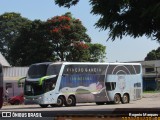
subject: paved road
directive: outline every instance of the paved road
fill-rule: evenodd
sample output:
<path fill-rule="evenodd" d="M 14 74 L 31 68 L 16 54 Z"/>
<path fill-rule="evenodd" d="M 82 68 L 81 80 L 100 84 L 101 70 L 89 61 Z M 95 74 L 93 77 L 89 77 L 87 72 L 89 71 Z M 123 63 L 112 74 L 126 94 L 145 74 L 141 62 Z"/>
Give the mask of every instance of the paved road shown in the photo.
<path fill-rule="evenodd" d="M 128 104 L 111 104 L 101 105 L 97 105 L 94 103 L 84 103 L 78 104 L 74 107 L 54 107 L 42 108 L 38 105 L 13 105 L 3 106 L 1 110 L 0 111 L 45 111 L 43 110 L 48 111 L 58 111 L 56 110 L 60 111 L 73 110 L 93 110 L 106 109 L 111 110 L 109 109 L 122 108 L 155 108 L 160 109 L 160 93 L 155 93 L 153 94 L 144 94 L 142 99 L 140 100 L 134 101 L 130 101 L 130 103 Z"/>
<path fill-rule="evenodd" d="M 3 107 L 0 111 L 0 115 L 1 113 L 6 111 L 11 112 L 23 113 L 28 112 L 26 113 L 35 112 L 41 114 L 42 117 L 49 117 L 67 115 L 75 115 L 100 116 L 106 115 L 107 116 L 116 116 L 127 115 L 130 113 L 151 113 L 160 115 L 160 93 L 155 93 L 157 94 L 144 94 L 142 100 L 132 101 L 128 104 L 116 104 L 98 105 L 94 104 L 96 103 L 91 103 L 77 104 L 77 106 L 73 107 L 54 107 L 42 108 L 38 105 L 25 105 L 3 106 Z"/>

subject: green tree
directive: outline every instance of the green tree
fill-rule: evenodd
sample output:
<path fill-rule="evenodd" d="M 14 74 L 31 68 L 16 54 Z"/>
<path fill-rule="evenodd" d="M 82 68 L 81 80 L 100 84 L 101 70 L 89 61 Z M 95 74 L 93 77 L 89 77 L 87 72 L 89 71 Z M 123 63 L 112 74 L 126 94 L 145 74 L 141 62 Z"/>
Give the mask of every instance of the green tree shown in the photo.
<path fill-rule="evenodd" d="M 86 44 L 83 42 L 75 42 L 71 44 L 73 45 L 71 46 L 70 47 L 70 51 L 68 55 L 66 57 L 66 61 L 81 62 L 85 62 L 90 60 L 90 53 L 88 44 Z"/>
<path fill-rule="evenodd" d="M 28 25 L 31 21 L 26 18 L 22 17 L 21 16 L 19 13 L 9 12 L 11 13 L 5 13 L 1 15 L 0 16 L 0 51 L 6 58 L 9 62 L 11 62 L 10 57 L 10 53 L 11 45 L 14 44 L 15 41 L 20 34 L 20 29 L 23 28 L 27 27 Z"/>
<path fill-rule="evenodd" d="M 104 60 L 106 53 L 105 54 L 106 47 L 100 44 L 86 43 L 88 44 L 86 44 L 82 42 L 76 42 L 78 43 L 74 43 L 71 48 L 70 54 L 68 55 L 66 60 L 68 61 L 81 62 L 104 62 Z"/>
<path fill-rule="evenodd" d="M 19 37 L 18 37 L 13 45 L 12 44 L 11 51 L 11 64 L 17 66 L 27 66 L 31 64 L 39 62 L 54 61 L 54 59 L 53 50 L 54 50 L 52 45 L 48 38 L 46 27 L 46 23 L 39 20 L 35 20 L 26 28 L 22 28 L 20 33 L 21 33 Z"/>
<path fill-rule="evenodd" d="M 19 32 L 18 36 L 14 39 L 14 41 L 10 46 L 10 52 L 9 50 L 10 58 L 10 64 L 14 66 L 27 66 L 31 64 L 39 62 L 54 61 L 77 61 L 81 62 L 90 61 L 95 62 L 102 61 L 105 55 L 105 48 L 103 45 L 90 43 L 90 38 L 86 33 L 86 29 L 82 24 L 80 20 L 78 19 L 73 18 L 70 13 L 66 13 L 65 15 L 60 16 L 56 16 L 43 22 L 39 20 L 29 21 L 31 22 L 27 24 L 27 26 L 21 28 L 18 32 Z"/>
<path fill-rule="evenodd" d="M 94 44 L 87 44 L 89 45 L 90 59 L 89 61 L 94 62 L 98 62 L 99 61 L 100 62 L 104 62 L 104 58 L 106 57 L 106 46 L 104 46 L 100 44 L 96 44 L 98 43 Z"/>
<path fill-rule="evenodd" d="M 91 14 L 97 15 L 101 16 L 95 25 L 101 29 L 104 30 L 109 29 L 109 38 L 113 40 L 117 38 L 121 38 L 124 36 L 128 35 L 135 38 L 140 37 L 144 35 L 160 42 L 160 1 L 158 0 L 89 0 L 89 1 L 92 6 Z M 80 1 L 78 0 L 55 0 L 55 3 L 59 5 L 60 6 L 69 7 L 78 3 Z"/>
<path fill-rule="evenodd" d="M 84 42 L 89 43 L 91 41 L 89 36 L 86 33 L 86 28 L 84 27 L 79 19 L 76 19 L 72 17 L 71 13 L 67 13 L 61 16 L 56 16 L 52 18 L 47 21 L 48 25 L 48 29 L 50 33 L 51 34 L 50 39 L 55 49 L 54 48 L 54 53 L 58 60 L 62 61 L 66 61 L 69 57 L 72 49 L 73 49 L 73 45 L 78 42 Z"/>
<path fill-rule="evenodd" d="M 160 47 L 155 50 L 150 51 L 145 58 L 145 60 L 160 60 Z"/>

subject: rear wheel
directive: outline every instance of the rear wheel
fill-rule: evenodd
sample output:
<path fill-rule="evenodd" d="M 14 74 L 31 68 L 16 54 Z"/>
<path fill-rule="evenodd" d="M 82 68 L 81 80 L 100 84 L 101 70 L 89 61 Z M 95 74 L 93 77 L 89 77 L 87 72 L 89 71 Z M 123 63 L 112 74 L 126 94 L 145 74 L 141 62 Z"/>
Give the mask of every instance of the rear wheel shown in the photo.
<path fill-rule="evenodd" d="M 124 104 L 129 103 L 129 96 L 126 94 L 124 94 L 122 98 L 122 103 Z"/>
<path fill-rule="evenodd" d="M 65 106 L 69 107 L 70 106 L 76 106 L 76 100 L 74 96 L 69 96 L 67 100 L 65 102 Z"/>
<path fill-rule="evenodd" d="M 64 103 L 64 99 L 62 96 L 58 97 L 57 102 L 58 103 L 54 106 L 61 107 L 62 107 Z"/>
<path fill-rule="evenodd" d="M 38 104 L 41 106 L 39 107 L 46 108 L 49 106 L 47 104 Z"/>
<path fill-rule="evenodd" d="M 115 104 L 119 104 L 121 99 L 120 100 L 120 95 L 119 94 L 115 94 L 114 98 L 114 102 Z"/>

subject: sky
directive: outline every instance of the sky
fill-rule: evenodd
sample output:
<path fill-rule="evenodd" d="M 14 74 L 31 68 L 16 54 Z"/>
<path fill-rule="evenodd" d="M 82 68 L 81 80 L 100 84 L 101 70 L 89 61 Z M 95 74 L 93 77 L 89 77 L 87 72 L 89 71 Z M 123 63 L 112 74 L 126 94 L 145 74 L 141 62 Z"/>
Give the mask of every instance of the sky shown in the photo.
<path fill-rule="evenodd" d="M 92 43 L 99 43 L 105 46 L 106 46 L 106 57 L 105 61 L 108 62 L 119 62 L 138 61 L 142 61 L 146 57 L 147 53 L 154 49 L 157 49 L 160 45 L 158 42 L 145 37 L 145 36 L 138 38 L 135 39 L 129 36 L 123 37 L 123 39 L 117 39 L 114 41 L 108 40 L 110 41 L 106 41 L 108 37 L 109 33 L 108 30 L 104 31 L 100 31 L 100 29 L 95 27 L 94 25 L 99 18 L 99 16 L 94 15 L 90 13 L 91 11 L 91 7 L 93 6 L 89 5 L 89 4 L 88 0 L 80 0 L 80 1 L 77 5 L 70 8 L 70 9 L 62 7 L 60 7 L 57 5 L 55 5 L 54 0 L 0 0 L 0 15 L 4 14 L 6 12 L 13 12 L 20 13 L 22 17 L 25 17 L 31 20 L 39 19 L 43 21 L 47 21 L 46 20 L 58 15 L 62 15 L 66 13 L 67 12 L 71 12 L 73 16 L 74 17 L 81 20 L 83 25 L 87 28 L 87 34 L 91 37 Z"/>

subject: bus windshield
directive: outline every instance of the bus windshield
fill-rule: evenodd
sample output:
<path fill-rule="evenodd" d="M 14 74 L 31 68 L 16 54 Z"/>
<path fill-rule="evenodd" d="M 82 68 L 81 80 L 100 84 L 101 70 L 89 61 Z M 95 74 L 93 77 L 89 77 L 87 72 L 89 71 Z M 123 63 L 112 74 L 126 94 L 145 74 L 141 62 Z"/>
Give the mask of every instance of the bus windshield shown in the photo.
<path fill-rule="evenodd" d="M 28 78 L 40 78 L 47 75 L 46 74 L 46 73 L 48 65 L 46 64 L 42 64 L 40 65 L 33 65 L 29 68 L 28 73 Z"/>
<path fill-rule="evenodd" d="M 40 86 L 38 81 L 35 82 L 31 81 L 26 81 L 25 84 L 25 95 L 33 96 L 38 95 L 40 95 L 44 93 L 49 91 L 54 90 L 55 86 L 56 86 L 57 76 L 53 78 L 51 78 L 49 79 L 44 81 L 42 85 L 41 84 Z"/>
<path fill-rule="evenodd" d="M 42 86 L 39 85 L 38 82 L 35 82 L 31 81 L 33 82 L 27 81 L 25 83 L 25 95 L 31 96 L 38 95 L 39 95 L 45 92 L 42 91 L 44 91 Z"/>
<path fill-rule="evenodd" d="M 47 79 L 43 81 L 41 85 L 39 84 L 39 80 L 35 81 L 27 81 L 27 80 L 26 78 L 25 86 L 25 95 L 33 96 L 42 94 L 49 91 L 54 90 L 60 70 L 61 66 L 61 64 L 55 64 L 57 65 L 53 64 L 49 65 L 43 64 L 38 64 L 36 65 L 32 65 L 29 69 L 28 73 L 28 77 L 27 78 L 39 78 L 39 79 L 45 76 L 49 76 L 48 77 Z"/>

